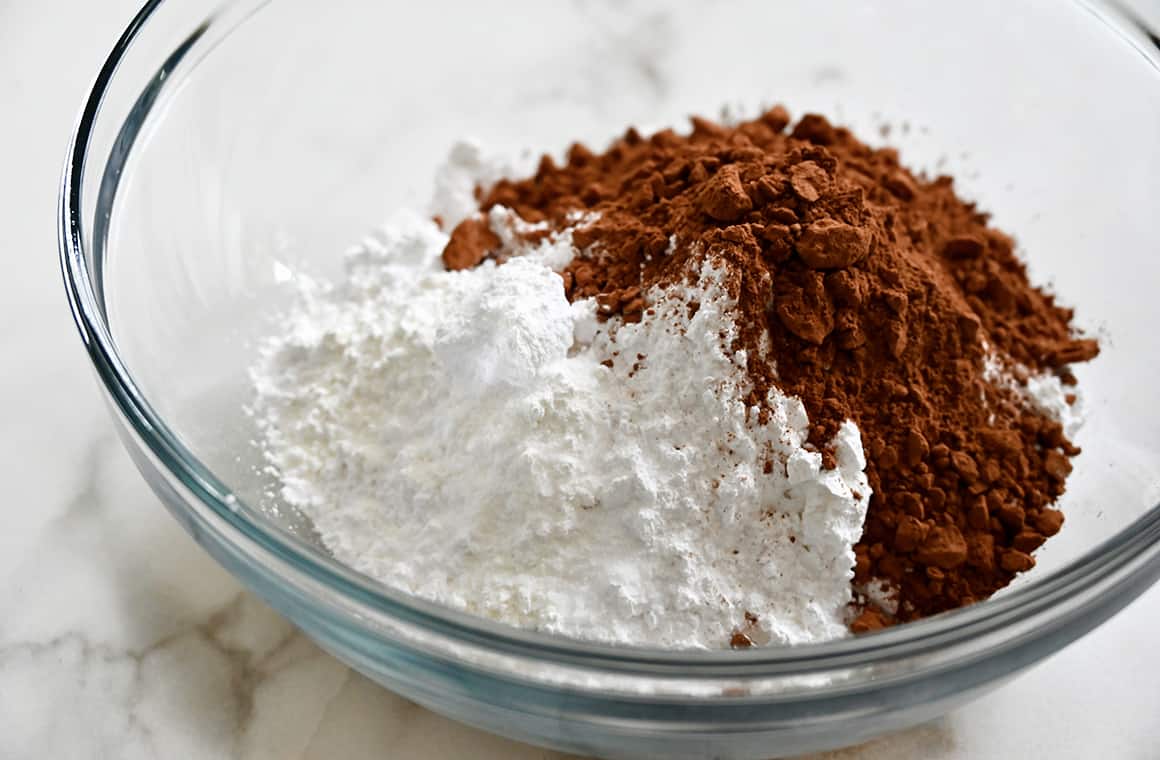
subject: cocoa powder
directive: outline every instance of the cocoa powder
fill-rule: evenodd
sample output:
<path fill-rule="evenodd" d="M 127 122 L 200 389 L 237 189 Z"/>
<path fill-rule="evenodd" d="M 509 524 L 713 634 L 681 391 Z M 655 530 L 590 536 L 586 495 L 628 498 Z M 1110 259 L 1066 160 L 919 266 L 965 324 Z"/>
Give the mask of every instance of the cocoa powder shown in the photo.
<path fill-rule="evenodd" d="M 918 177 L 901 165 L 896 150 L 870 148 L 819 115 L 806 115 L 787 133 L 789 114 L 778 106 L 754 120 L 727 127 L 696 117 L 687 136 L 666 129 L 646 138 L 632 129 L 599 155 L 577 143 L 561 167 L 545 156 L 532 178 L 500 181 L 481 195 L 482 212 L 501 204 L 525 219 L 559 229 L 573 226 L 576 212 L 591 213 L 596 220 L 573 232 L 580 254 L 562 275 L 570 299 L 596 297 L 601 316 L 639 319 L 651 288 L 690 278 L 707 257 L 726 271 L 729 291 L 737 299 L 739 335 L 732 349 L 746 351 L 753 390 L 748 402 L 760 415 L 771 387 L 802 398 L 811 419 L 810 440 L 833 466 L 827 444 L 845 418 L 861 429 L 873 494 L 857 556 L 855 584 L 886 580 L 899 592 L 898 620 L 910 620 L 984 599 L 1035 564 L 1033 552 L 1062 526 L 1063 515 L 1050 506 L 1062 493 L 1075 449 L 1057 422 L 1028 407 L 1013 391 L 987 381 L 983 370 L 988 357 L 1013 371 L 1051 371 L 1072 382 L 1066 365 L 1095 357 L 1097 342 L 1073 334 L 1070 311 L 1030 284 L 1011 238 L 988 225 L 988 215 L 956 196 L 951 177 Z M 498 240 L 478 215 L 456 227 L 443 258 L 448 269 L 471 267 L 497 252 Z M 883 610 L 867 609 L 851 625 L 857 632 L 893 622 Z"/>

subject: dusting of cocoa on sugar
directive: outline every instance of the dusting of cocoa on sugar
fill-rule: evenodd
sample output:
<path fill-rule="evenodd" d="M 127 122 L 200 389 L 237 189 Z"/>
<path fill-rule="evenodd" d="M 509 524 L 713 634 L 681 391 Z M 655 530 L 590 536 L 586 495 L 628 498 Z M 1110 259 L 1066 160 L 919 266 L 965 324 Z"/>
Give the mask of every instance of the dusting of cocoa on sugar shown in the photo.
<path fill-rule="evenodd" d="M 706 257 L 727 271 L 730 293 L 737 298 L 739 334 L 733 349 L 745 351 L 754 391 L 748 402 L 761 414 L 769 390 L 774 386 L 803 400 L 811 421 L 810 440 L 834 466 L 826 446 L 843 420 L 852 419 L 862 432 L 873 493 L 862 539 L 856 547 L 856 584 L 885 579 L 898 590 L 900 620 L 914 619 L 985 599 L 1035 563 L 1033 552 L 1062 526 L 1062 514 L 1050 506 L 1063 492 L 1074 448 L 1059 423 L 1030 408 L 1011 391 L 984 379 L 988 350 L 1009 366 L 1069 375 L 1067 365 L 1095 357 L 1097 344 L 1073 335 L 1070 311 L 1030 284 L 1010 237 L 988 226 L 988 216 L 955 195 L 951 178 L 924 179 L 904 169 L 895 150 L 870 148 L 818 115 L 807 115 L 791 128 L 788 112 L 778 106 L 754 120 L 727 127 L 695 117 L 688 136 L 665 130 L 646 138 L 632 129 L 600 155 L 574 144 L 563 167 L 545 156 L 533 178 L 501 181 L 482 195 L 481 210 L 504 205 L 528 222 L 547 222 L 554 230 L 573 226 L 576 212 L 591 213 L 596 220 L 572 233 L 580 254 L 562 275 L 570 299 L 596 297 L 600 315 L 639 319 L 651 287 L 688 279 Z M 448 269 L 471 267 L 496 251 L 498 240 L 480 215 L 456 227 L 443 258 Z M 893 616 L 868 608 L 850 626 L 860 632 L 890 623 Z"/>

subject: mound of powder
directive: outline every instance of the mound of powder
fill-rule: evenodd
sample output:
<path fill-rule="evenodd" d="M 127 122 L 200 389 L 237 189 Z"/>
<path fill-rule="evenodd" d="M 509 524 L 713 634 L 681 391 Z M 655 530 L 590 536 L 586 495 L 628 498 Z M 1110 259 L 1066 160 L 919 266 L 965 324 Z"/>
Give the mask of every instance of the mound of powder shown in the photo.
<path fill-rule="evenodd" d="M 501 180 L 483 189 L 479 215 L 465 218 L 453 231 L 443 259 L 450 270 L 508 256 L 484 213 L 502 207 L 547 230 L 567 229 L 580 214 L 594 219 L 572 232 L 579 254 L 562 274 L 572 301 L 596 300 L 601 317 L 628 323 L 649 318 L 657 308 L 652 295 L 693 282 L 691 274 L 711 266 L 733 306 L 726 356 L 743 357 L 750 385 L 746 402 L 763 422 L 777 412 L 768 402 L 787 394 L 803 402 L 811 423 L 807 441 L 823 452 L 827 468 L 837 463 L 830 440 L 850 419 L 862 430 L 870 457 L 867 472 L 874 494 L 857 554 L 858 582 L 892 589 L 898 604 L 888 611 L 905 621 L 983 599 L 1035 564 L 1032 552 L 1062 527 L 1063 515 L 1050 506 L 1062 493 L 1075 449 L 1058 419 L 1069 403 L 1031 403 L 1033 398 L 1069 398 L 1061 386 L 1074 382 L 1067 365 L 1096 356 L 1096 342 L 1073 336 L 1070 311 L 1030 284 L 1010 237 L 988 226 L 987 216 L 955 195 L 950 177 L 926 180 L 903 168 L 895 150 L 872 149 L 818 115 L 807 115 L 787 134 L 790 118 L 781 107 L 729 128 L 696 117 L 688 136 L 665 130 L 646 138 L 631 129 L 600 155 L 574 144 L 563 167 L 545 157 L 532 177 Z M 870 610 L 853 624 L 856 631 L 884 624 L 882 611 Z M 715 434 L 707 430 L 691 435 L 703 444 Z M 705 302 L 692 300 L 690 314 Z"/>
<path fill-rule="evenodd" d="M 337 559 L 395 588 L 513 625 L 604 642 L 680 648 L 819 641 L 847 632 L 855 554 L 870 495 L 858 427 L 837 423 L 826 438 L 832 466 L 807 440 L 812 430 L 802 402 L 766 384 L 758 407 L 746 350 L 739 348 L 737 280 L 732 268 L 692 257 L 678 280 L 649 286 L 635 295 L 650 305 L 627 316 L 598 317 L 603 301 L 573 291 L 569 301 L 563 276 L 578 249 L 575 238 L 594 218 L 560 212 L 551 227 L 529 227 L 494 204 L 450 239 L 432 222 L 402 213 L 347 255 L 345 282 L 331 287 L 306 283 L 281 332 L 266 343 L 253 370 L 255 409 L 267 458 L 281 479 L 283 498 L 305 512 Z M 463 216 L 462 173 L 483 165 L 471 146 L 459 146 L 440 185 L 437 210 L 450 221 Z M 489 246 L 499 259 L 462 271 L 445 271 L 440 254 L 454 258 L 456 247 Z"/>

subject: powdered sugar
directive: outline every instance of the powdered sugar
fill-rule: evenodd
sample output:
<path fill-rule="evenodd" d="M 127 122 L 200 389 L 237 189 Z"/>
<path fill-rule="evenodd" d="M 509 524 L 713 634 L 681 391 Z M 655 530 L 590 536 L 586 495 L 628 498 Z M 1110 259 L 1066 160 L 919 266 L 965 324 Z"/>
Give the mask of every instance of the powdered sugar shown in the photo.
<path fill-rule="evenodd" d="M 1024 366 L 1006 367 L 994 353 L 989 353 L 984 364 L 984 378 L 992 384 L 1013 391 L 1031 407 L 1048 417 L 1061 423 L 1066 436 L 1073 438 L 1083 424 L 1083 407 L 1082 396 L 1077 388 L 1065 388 L 1060 378 L 1054 374 L 1046 372 L 1033 373 Z"/>
<path fill-rule="evenodd" d="M 438 256 L 447 238 L 432 222 L 403 212 L 347 255 L 347 281 L 334 287 L 307 285 L 281 333 L 267 341 L 254 368 L 255 407 L 268 459 L 280 474 L 284 497 L 308 515 L 337 559 L 386 583 L 423 597 L 514 625 L 599 641 L 665 647 L 720 648 L 754 614 L 761 640 L 791 644 L 844 635 L 854 556 L 870 494 L 858 428 L 846 422 L 834 442 L 838 468 L 824 471 L 820 454 L 805 447 L 808 418 L 799 400 L 771 393 L 771 417 L 762 424 L 743 401 L 749 390 L 744 354 L 727 351 L 736 327 L 721 273 L 704 264 L 690 284 L 648 294 L 653 307 L 640 322 L 598 321 L 592 299 L 568 303 L 558 273 L 574 253 L 569 231 L 523 247 L 505 262 L 459 272 L 442 272 Z M 463 184 L 446 180 L 438 200 L 446 214 L 464 205 Z M 497 235 L 516 221 L 500 209 L 490 218 Z"/>

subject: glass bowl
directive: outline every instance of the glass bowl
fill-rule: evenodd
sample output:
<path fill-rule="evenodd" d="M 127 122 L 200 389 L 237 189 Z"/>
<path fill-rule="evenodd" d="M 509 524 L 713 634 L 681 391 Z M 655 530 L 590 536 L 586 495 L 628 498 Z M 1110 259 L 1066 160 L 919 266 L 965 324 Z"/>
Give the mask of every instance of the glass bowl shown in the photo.
<path fill-rule="evenodd" d="M 438 712 L 507 736 L 577 752 L 611 756 L 770 757 L 846 745 L 932 718 L 996 686 L 1102 623 L 1160 577 L 1160 409 L 1149 379 L 1157 376 L 1160 263 L 1154 208 L 1160 197 L 1160 68 L 1155 49 L 1108 6 L 1092 2 L 839 3 L 742 0 L 711 4 L 389 3 L 240 0 L 223 6 L 192 0 L 181 3 L 150 2 L 131 23 L 98 75 L 69 149 L 60 200 L 60 248 L 70 305 L 125 446 L 167 508 L 221 564 L 333 654 L 387 687 Z M 472 134 L 497 151 L 560 150 L 574 137 L 600 144 L 626 126 L 678 124 L 689 114 L 776 102 L 828 114 L 864 135 L 897 144 L 909 165 L 956 174 L 961 191 L 995 212 L 996 224 L 1017 235 L 1035 278 L 1052 284 L 1104 340 L 1105 353 L 1079 372 L 1089 415 L 1067 496 L 1065 530 L 1043 549 L 1037 571 L 993 600 L 876 634 L 795 648 L 689 653 L 589 645 L 492 624 L 383 587 L 332 561 L 302 516 L 270 497 L 247 414 L 247 369 L 255 341 L 272 329 L 268 316 L 287 304 L 295 271 L 334 277 L 342 251 L 396 207 L 423 205 L 434 170 L 455 138 Z"/>

